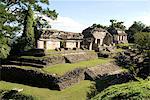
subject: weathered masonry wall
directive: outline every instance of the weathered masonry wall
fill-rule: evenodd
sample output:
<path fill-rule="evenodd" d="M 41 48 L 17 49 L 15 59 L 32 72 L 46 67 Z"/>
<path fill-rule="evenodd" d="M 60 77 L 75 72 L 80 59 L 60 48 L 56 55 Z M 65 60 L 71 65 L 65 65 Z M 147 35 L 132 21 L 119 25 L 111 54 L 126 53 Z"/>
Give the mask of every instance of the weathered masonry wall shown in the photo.
<path fill-rule="evenodd" d="M 51 56 L 37 57 L 32 57 L 28 56 L 30 57 L 20 58 L 15 58 L 9 59 L 6 63 L 6 65 L 12 65 L 27 66 L 31 66 L 41 68 L 57 64 L 69 63 L 73 63 L 81 61 L 86 61 L 92 59 L 98 58 L 98 56 L 95 52 L 89 51 L 91 52 L 76 52 L 72 53 L 56 54 L 55 56 Z"/>
<path fill-rule="evenodd" d="M 37 43 L 37 48 L 42 49 L 53 49 L 60 48 L 60 41 L 58 40 L 38 40 Z"/>
<path fill-rule="evenodd" d="M 119 66 L 115 65 L 112 63 L 107 63 L 109 64 L 105 64 L 89 68 L 82 69 L 78 68 L 71 71 L 61 76 L 59 76 L 47 73 L 42 70 L 38 68 L 36 69 L 22 68 L 18 66 L 7 65 L 3 65 L 0 70 L 1 74 L 1 80 L 7 81 L 10 82 L 14 82 L 29 85 L 39 87 L 52 89 L 57 90 L 61 90 L 71 86 L 72 85 L 81 81 L 82 80 L 88 80 L 103 79 L 105 76 L 106 78 L 109 77 L 114 76 L 114 79 L 110 79 L 112 80 L 110 84 L 113 84 L 114 80 L 118 79 L 118 75 L 121 75 L 120 80 L 118 83 L 123 82 L 129 81 L 129 80 L 133 78 L 133 77 L 125 73 L 125 75 L 123 74 L 123 77 L 121 73 L 123 73 L 121 69 Z M 112 65 L 112 69 L 111 67 Z"/>
<path fill-rule="evenodd" d="M 66 88 L 82 80 L 84 80 L 85 76 L 84 75 L 84 69 L 76 69 L 70 72 L 69 72 L 62 76 L 50 75 L 52 74 L 45 73 L 39 70 L 28 69 L 18 68 L 16 66 L 8 65 L 4 65 L 6 66 L 2 66 L 1 70 L 0 68 L 1 76 L 1 80 L 7 81 L 10 82 L 14 82 L 18 83 L 25 84 L 38 87 L 53 89 L 57 90 L 61 90 Z"/>
<path fill-rule="evenodd" d="M 26 69 L 18 68 L 14 66 L 10 66 L 6 65 L 8 66 L 2 66 L 1 71 L 1 79 L 5 81 L 14 82 L 23 84 L 27 84 L 28 85 L 40 87 L 54 89 L 52 88 L 56 88 L 57 90 L 58 86 L 57 83 L 56 85 L 57 79 L 58 78 L 54 76 L 49 74 L 45 74 L 42 72 L 30 69 Z"/>

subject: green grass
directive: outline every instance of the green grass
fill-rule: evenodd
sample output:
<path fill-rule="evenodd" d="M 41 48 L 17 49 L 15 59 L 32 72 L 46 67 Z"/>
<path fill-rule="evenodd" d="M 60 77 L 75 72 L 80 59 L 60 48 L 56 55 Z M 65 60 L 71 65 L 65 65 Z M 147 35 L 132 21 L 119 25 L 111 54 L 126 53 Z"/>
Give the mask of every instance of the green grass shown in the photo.
<path fill-rule="evenodd" d="M 86 100 L 86 96 L 89 91 L 90 93 L 90 88 L 88 87 L 93 86 L 93 82 L 85 80 L 83 81 L 81 81 L 81 82 L 74 85 L 68 88 L 61 91 L 51 90 L 43 88 L 32 87 L 30 86 L 20 84 L 12 83 L 8 82 L 0 81 L 0 90 L 10 90 L 14 88 L 23 88 L 23 91 L 19 93 L 22 93 L 24 95 L 31 95 L 37 99 L 38 100 Z"/>
<path fill-rule="evenodd" d="M 111 61 L 114 59 L 103 58 L 99 58 L 101 59 L 95 59 L 87 61 L 83 61 L 75 63 L 69 64 L 70 63 L 60 64 L 54 65 L 47 67 L 43 68 L 43 70 L 49 73 L 54 73 L 60 75 L 62 75 L 69 71 L 70 71 L 76 68 L 82 68 L 93 67 L 97 65 L 106 63 Z"/>
<path fill-rule="evenodd" d="M 125 46 L 129 46 L 129 43 L 120 43 L 115 46 L 117 46 L 121 47 Z"/>
<path fill-rule="evenodd" d="M 124 50 L 120 48 L 116 49 L 115 50 L 116 54 L 118 52 L 123 52 Z"/>
<path fill-rule="evenodd" d="M 94 100 L 121 100 L 119 99 L 124 100 L 128 100 L 126 99 L 131 100 L 150 100 L 150 79 L 149 81 L 147 80 L 143 80 L 139 82 L 131 82 L 118 85 L 114 85 L 109 87 L 97 95 L 93 98 L 91 99 Z"/>

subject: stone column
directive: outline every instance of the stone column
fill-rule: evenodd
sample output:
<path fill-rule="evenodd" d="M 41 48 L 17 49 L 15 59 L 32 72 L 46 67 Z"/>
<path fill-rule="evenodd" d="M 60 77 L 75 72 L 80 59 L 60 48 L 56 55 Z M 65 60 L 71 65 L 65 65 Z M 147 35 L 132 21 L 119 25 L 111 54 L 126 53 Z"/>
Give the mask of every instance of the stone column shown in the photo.
<path fill-rule="evenodd" d="M 118 34 L 118 39 L 117 39 L 119 42 L 120 38 Z"/>
<path fill-rule="evenodd" d="M 92 43 L 91 41 L 89 48 L 89 50 L 92 50 Z"/>
<path fill-rule="evenodd" d="M 95 43 L 97 44 L 97 39 L 95 39 Z"/>
<path fill-rule="evenodd" d="M 37 43 L 37 48 L 44 49 L 44 41 L 42 41 L 38 40 Z"/>
<path fill-rule="evenodd" d="M 80 42 L 78 42 L 78 48 L 80 48 Z"/>
<path fill-rule="evenodd" d="M 100 45 L 104 44 L 103 43 L 103 38 L 101 38 L 100 41 Z"/>

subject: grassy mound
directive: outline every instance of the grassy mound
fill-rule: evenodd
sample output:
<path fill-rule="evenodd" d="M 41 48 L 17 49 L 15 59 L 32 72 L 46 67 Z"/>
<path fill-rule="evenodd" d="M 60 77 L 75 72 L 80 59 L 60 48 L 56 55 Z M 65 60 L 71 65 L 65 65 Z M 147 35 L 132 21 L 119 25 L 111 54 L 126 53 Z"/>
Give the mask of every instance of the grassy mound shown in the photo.
<path fill-rule="evenodd" d="M 61 91 L 51 90 L 45 88 L 41 88 L 33 87 L 25 85 L 13 83 L 2 81 L 0 81 L 0 90 L 6 90 L 8 91 L 14 88 L 20 88 L 24 90 L 20 92 L 22 95 L 28 96 L 32 95 L 32 97 L 36 100 L 86 100 L 87 93 L 89 93 L 91 89 L 92 88 L 89 88 L 93 86 L 93 82 L 85 80 L 86 81 L 82 81 L 77 84 L 74 85 Z M 19 100 L 31 100 L 29 99 L 16 99 Z M 0 96 L 2 95 L 0 91 Z"/>
<path fill-rule="evenodd" d="M 131 100 L 149 100 L 150 98 L 150 79 L 149 81 L 147 80 L 143 80 L 145 81 L 135 82 L 131 82 L 119 85 L 117 85 L 111 86 L 106 89 L 99 94 L 97 95 L 93 98 L 91 99 L 94 100 L 128 100 L 126 99 Z"/>
<path fill-rule="evenodd" d="M 71 71 L 76 68 L 82 68 L 93 67 L 97 65 L 107 63 L 111 61 L 113 61 L 113 59 L 105 58 L 102 58 L 98 59 L 94 59 L 86 61 L 83 61 L 75 63 L 73 63 L 69 64 L 71 63 L 59 64 L 48 67 L 43 68 L 43 70 L 50 73 L 54 73 L 60 75 L 62 75 L 66 73 L 67 72 Z"/>

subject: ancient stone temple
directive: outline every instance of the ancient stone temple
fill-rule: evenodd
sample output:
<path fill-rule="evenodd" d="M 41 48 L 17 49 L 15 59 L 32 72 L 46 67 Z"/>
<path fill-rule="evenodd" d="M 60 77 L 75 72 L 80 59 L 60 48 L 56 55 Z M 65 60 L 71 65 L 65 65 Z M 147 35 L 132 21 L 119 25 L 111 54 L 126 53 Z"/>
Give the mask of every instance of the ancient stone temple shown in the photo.
<path fill-rule="evenodd" d="M 94 27 L 90 27 L 88 28 L 84 30 L 83 30 L 82 34 L 84 35 L 84 42 L 83 40 L 84 47 L 90 50 L 95 50 L 99 48 L 101 47 L 99 46 L 105 45 L 103 44 L 108 45 L 114 44 L 113 43 L 113 39 L 112 35 L 108 32 L 107 31 L 107 30 L 100 28 Z"/>
<path fill-rule="evenodd" d="M 116 43 L 128 43 L 127 36 L 127 35 L 124 30 L 122 30 L 118 28 L 114 28 L 114 29 L 108 31 L 112 34 L 113 38 L 113 42 Z"/>
<path fill-rule="evenodd" d="M 81 43 L 83 39 L 83 35 L 80 33 L 69 32 L 54 30 L 50 29 L 52 30 L 40 30 L 41 34 L 40 37 L 37 42 L 37 48 L 46 49 L 50 49 L 65 48 L 69 48 L 71 49 L 76 48 L 80 48 L 81 45 L 79 44 Z"/>

